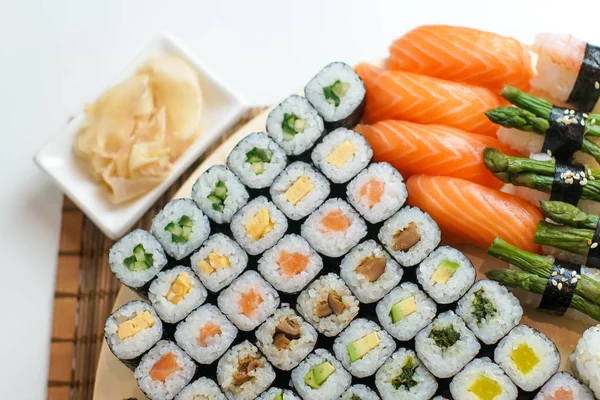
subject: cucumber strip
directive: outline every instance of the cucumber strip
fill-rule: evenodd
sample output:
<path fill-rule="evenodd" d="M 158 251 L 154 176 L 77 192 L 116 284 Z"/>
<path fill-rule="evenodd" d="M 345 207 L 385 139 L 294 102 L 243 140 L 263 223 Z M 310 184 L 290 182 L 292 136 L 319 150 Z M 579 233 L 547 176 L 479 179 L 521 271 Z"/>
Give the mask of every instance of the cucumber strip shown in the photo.
<path fill-rule="evenodd" d="M 257 175 L 259 175 L 263 173 L 265 169 L 264 163 L 262 162 L 253 162 L 250 167 L 252 171 L 253 172 Z"/>

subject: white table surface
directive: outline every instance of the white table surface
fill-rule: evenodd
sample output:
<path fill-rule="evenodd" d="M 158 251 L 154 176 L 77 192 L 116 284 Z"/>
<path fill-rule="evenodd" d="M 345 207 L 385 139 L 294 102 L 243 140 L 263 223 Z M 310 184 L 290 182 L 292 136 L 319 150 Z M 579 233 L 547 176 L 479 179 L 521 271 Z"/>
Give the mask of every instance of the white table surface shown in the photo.
<path fill-rule="evenodd" d="M 2 0 L 0 5 L 0 113 L 2 146 L 0 161 L 0 225 L 3 231 L 0 247 L 0 301 L 2 313 L 0 318 L 0 398 L 41 399 L 45 397 L 53 294 L 60 222 L 61 195 L 44 174 L 36 169 L 32 161 L 33 153 L 61 129 L 66 120 L 103 89 L 150 39 L 162 30 L 169 30 L 245 97 L 250 104 L 270 104 L 301 87 L 322 65 L 334 60 L 352 62 L 386 57 L 388 44 L 403 32 L 419 24 L 432 23 L 462 24 L 507 34 L 529 42 L 538 31 L 567 32 L 600 44 L 600 32 L 596 29 L 600 6 L 598 1 L 430 1 L 375 1 L 323 0 L 301 1 L 171 1 L 147 0 L 107 1 L 56 0 L 48 1 Z"/>

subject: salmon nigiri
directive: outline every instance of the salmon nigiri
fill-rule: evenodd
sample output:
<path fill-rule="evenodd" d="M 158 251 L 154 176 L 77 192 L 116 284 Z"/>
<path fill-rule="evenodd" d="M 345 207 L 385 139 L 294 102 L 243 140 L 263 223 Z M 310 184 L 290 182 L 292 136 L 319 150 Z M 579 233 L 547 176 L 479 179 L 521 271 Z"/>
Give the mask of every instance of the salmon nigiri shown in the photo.
<path fill-rule="evenodd" d="M 407 180 L 407 187 L 409 194 L 408 203 L 425 211 L 437 222 L 444 234 L 456 241 L 473 244 L 485 248 L 489 247 L 493 240 L 498 237 L 524 250 L 531 252 L 539 252 L 539 245 L 533 243 L 533 237 L 535 233 L 537 224 L 543 217 L 540 210 L 526 201 L 506 193 L 467 181 L 462 179 L 438 176 L 415 175 Z"/>
<path fill-rule="evenodd" d="M 354 68 L 364 82 L 366 90 L 366 107 L 363 117 L 365 123 L 373 123 L 388 119 L 398 119 L 421 123 L 441 124 L 455 127 L 472 132 L 490 135 L 495 135 L 497 128 L 483 113 L 500 105 L 499 98 L 488 89 L 443 80 L 409 72 L 385 70 L 370 64 L 362 63 Z"/>
<path fill-rule="evenodd" d="M 370 125 L 359 125 L 354 129 L 365 137 L 373 149 L 375 161 L 385 161 L 394 166 L 405 178 L 418 173 L 433 175 L 440 175 L 460 178 L 494 188 L 501 188 L 504 184 L 487 170 L 483 162 L 483 150 L 491 143 L 502 146 L 498 139 L 484 135 L 472 134 L 459 129 L 441 125 L 424 125 L 405 121 L 387 120 Z"/>
<path fill-rule="evenodd" d="M 395 41 L 390 47 L 389 68 L 414 72 L 449 80 L 500 89 L 505 83 L 527 91 L 532 74 L 531 60 L 528 47 L 516 39 L 467 27 L 435 25 L 417 27 Z"/>

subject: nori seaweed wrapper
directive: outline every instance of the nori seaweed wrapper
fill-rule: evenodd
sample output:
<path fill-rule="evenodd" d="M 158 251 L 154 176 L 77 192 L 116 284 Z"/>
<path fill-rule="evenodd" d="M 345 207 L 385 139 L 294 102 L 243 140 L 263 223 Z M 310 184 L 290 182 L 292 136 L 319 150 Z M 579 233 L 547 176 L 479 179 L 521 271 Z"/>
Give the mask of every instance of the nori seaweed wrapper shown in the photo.
<path fill-rule="evenodd" d="M 593 248 L 591 247 L 589 248 L 587 256 L 586 265 L 593 268 L 600 268 L 600 222 L 596 227 L 592 240 L 592 244 L 597 243 L 598 245 Z"/>
<path fill-rule="evenodd" d="M 572 158 L 575 152 L 581 149 L 584 136 L 584 126 L 580 124 L 583 119 L 582 113 L 577 112 L 573 115 L 567 115 L 571 118 L 575 118 L 578 123 L 565 124 L 559 121 L 566 116 L 565 109 L 558 107 L 552 107 L 551 115 L 549 119 L 550 125 L 545 134 L 545 138 L 542 147 L 542 152 L 550 151 L 552 156 L 556 159 L 567 162 Z"/>
<path fill-rule="evenodd" d="M 586 45 L 584 56 L 579 72 L 568 99 L 568 103 L 572 104 L 578 109 L 584 112 L 592 111 L 597 102 L 600 97 L 600 90 L 595 87 L 596 82 L 600 82 L 600 48 L 588 43 Z"/>
<path fill-rule="evenodd" d="M 576 274 L 580 273 L 581 266 L 575 264 L 557 260 L 552 266 L 545 290 L 538 308 L 550 314 L 562 316 L 570 306 L 578 280 L 577 278 L 573 284 L 572 281 Z"/>
<path fill-rule="evenodd" d="M 583 165 L 575 163 L 573 164 L 563 164 L 557 161 L 555 168 L 554 178 L 551 190 L 550 201 L 560 201 L 568 203 L 576 207 L 580 199 L 583 187 L 578 179 L 571 179 L 573 183 L 566 183 L 565 174 L 573 173 L 574 175 L 578 174 L 583 177 L 585 176 L 585 169 Z"/>

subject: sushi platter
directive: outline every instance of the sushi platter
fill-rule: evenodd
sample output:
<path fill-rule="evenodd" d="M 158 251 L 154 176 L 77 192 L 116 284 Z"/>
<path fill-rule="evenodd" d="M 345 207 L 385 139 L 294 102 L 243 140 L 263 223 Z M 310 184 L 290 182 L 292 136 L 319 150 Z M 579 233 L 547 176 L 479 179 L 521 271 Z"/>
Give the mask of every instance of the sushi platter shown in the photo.
<path fill-rule="evenodd" d="M 600 222 L 592 203 L 600 200 L 600 148 L 591 138 L 596 135 L 594 107 L 600 96 L 580 86 L 600 71 L 581 71 L 567 97 L 556 94 L 538 74 L 549 65 L 544 54 L 556 50 L 541 37 L 536 44 L 538 73 L 534 78 L 528 48 L 513 39 L 460 27 L 418 27 L 393 43 L 387 61 L 350 66 L 341 62 L 328 63 L 306 86 L 302 95 L 291 95 L 244 126 L 204 161 L 154 219 L 150 230 L 134 230 L 115 243 L 109 253 L 110 268 L 123 285 L 107 323 L 96 378 L 94 398 L 209 399 L 434 399 L 557 399 L 593 399 L 600 391 L 594 379 L 600 358 L 600 329 L 591 327 L 600 321 Z M 472 59 L 451 56 L 439 66 L 435 47 L 462 45 L 475 54 Z M 501 65 L 479 65 L 484 55 Z M 515 106 L 506 107 L 497 94 Z"/>

